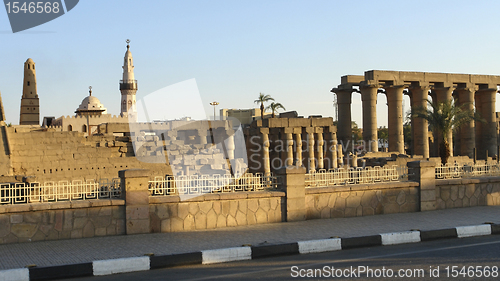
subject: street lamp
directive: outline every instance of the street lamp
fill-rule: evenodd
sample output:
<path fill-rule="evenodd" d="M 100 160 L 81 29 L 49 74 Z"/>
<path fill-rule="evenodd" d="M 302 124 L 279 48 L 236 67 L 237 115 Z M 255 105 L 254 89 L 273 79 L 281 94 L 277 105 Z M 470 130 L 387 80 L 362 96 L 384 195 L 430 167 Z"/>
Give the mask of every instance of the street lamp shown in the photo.
<path fill-rule="evenodd" d="M 214 108 L 214 119 L 215 121 L 216 111 L 216 106 L 219 105 L 219 102 L 215 101 L 213 102 L 211 102 L 210 105 L 212 105 Z"/>

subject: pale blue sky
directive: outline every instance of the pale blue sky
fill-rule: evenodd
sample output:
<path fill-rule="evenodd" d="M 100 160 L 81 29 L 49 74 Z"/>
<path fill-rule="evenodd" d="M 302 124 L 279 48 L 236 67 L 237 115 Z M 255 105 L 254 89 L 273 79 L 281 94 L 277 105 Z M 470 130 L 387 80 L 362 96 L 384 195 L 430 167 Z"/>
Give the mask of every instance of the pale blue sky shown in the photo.
<path fill-rule="evenodd" d="M 332 95 L 329 91 L 340 83 L 340 76 L 348 74 L 362 75 L 364 71 L 373 69 L 488 74 L 499 74 L 499 1 L 317 1 L 313 0 L 279 1 L 274 0 L 258 1 L 179 1 L 81 0 L 79 4 L 67 14 L 48 23 L 20 33 L 12 34 L 5 9 L 0 9 L 0 88 L 8 122 L 18 125 L 23 76 L 23 64 L 27 58 L 32 57 L 37 66 L 37 80 L 42 116 L 72 115 L 84 97 L 88 95 L 88 86 L 92 84 L 93 92 L 113 115 L 119 113 L 120 93 L 118 88 L 126 46 L 125 39 L 130 38 L 135 67 L 135 74 L 139 84 L 138 98 L 167 86 L 192 78 L 196 79 L 207 113 L 213 112 L 208 102 L 215 101 L 221 102 L 219 108 L 251 108 L 259 92 L 268 93 L 289 110 L 296 110 L 302 116 L 314 115 L 333 116 Z M 385 97 L 379 94 L 378 111 L 378 125 L 387 125 Z M 355 93 L 353 101 L 353 119 L 361 125 L 361 105 L 359 95 Z"/>

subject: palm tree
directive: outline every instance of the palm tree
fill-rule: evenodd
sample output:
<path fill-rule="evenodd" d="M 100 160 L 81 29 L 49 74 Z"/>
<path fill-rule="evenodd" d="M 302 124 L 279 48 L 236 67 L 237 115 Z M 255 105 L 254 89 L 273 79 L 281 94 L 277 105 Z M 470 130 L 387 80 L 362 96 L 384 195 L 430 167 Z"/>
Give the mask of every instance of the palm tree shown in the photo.
<path fill-rule="evenodd" d="M 282 104 L 281 103 L 277 103 L 273 102 L 267 107 L 266 108 L 266 109 L 270 109 L 272 112 L 272 118 L 275 118 L 275 112 L 277 112 L 279 108 L 280 109 L 286 110 Z"/>
<path fill-rule="evenodd" d="M 482 121 L 474 112 L 473 110 L 465 109 L 466 103 L 460 106 L 456 106 L 452 98 L 451 100 L 444 102 L 439 102 L 435 104 L 428 100 L 428 108 L 419 107 L 412 111 L 411 116 L 415 118 L 424 118 L 428 123 L 431 131 L 438 131 L 442 142 L 439 147 L 439 154 L 442 164 L 445 165 L 450 157 L 450 145 L 447 140 L 448 134 L 462 125 L 473 120 Z"/>
<path fill-rule="evenodd" d="M 264 103 L 270 101 L 274 101 L 274 100 L 270 95 L 266 95 L 260 92 L 259 97 L 257 100 L 253 101 L 258 104 L 260 103 L 261 115 L 261 119 L 263 119 L 264 111 Z"/>

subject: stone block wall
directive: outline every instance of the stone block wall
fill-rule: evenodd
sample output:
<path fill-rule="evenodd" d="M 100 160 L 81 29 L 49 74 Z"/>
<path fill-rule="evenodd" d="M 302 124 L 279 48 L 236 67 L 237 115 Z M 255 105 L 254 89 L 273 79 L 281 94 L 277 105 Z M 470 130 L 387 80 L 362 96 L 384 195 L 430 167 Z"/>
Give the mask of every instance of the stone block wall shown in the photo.
<path fill-rule="evenodd" d="M 415 212 L 419 211 L 419 205 L 418 184 L 413 182 L 399 182 L 395 183 L 389 183 L 365 185 L 342 186 L 311 188 L 306 188 L 306 219 L 321 219 L 363 216 L 381 214 Z"/>
<path fill-rule="evenodd" d="M 445 209 L 467 207 L 500 205 L 500 177 L 486 177 L 479 179 L 462 179 L 440 180 L 436 180 L 436 209 Z"/>
<path fill-rule="evenodd" d="M 18 127 L 9 127 L 7 133 L 9 142 L 12 171 L 0 171 L 0 175 L 14 175 L 35 176 L 37 181 L 43 182 L 48 181 L 69 181 L 79 179 L 97 180 L 101 178 L 116 178 L 120 169 L 146 168 L 150 170 L 152 175 L 164 176 L 171 173 L 170 165 L 164 163 L 147 163 L 139 161 L 134 155 L 132 143 L 129 137 L 116 137 L 112 135 L 97 135 L 85 137 L 83 133 L 71 132 L 32 131 L 28 128 Z"/>
<path fill-rule="evenodd" d="M 125 221 L 124 200 L 113 199 L 115 200 L 93 200 L 66 202 L 11 205 L 0 206 L 0 244 L 38 241 L 67 239 L 125 234 Z"/>
<path fill-rule="evenodd" d="M 172 196 L 150 197 L 150 214 L 151 232 L 173 232 L 212 229 L 235 226 L 283 222 L 283 204 L 284 192 L 275 191 L 273 192 L 248 192 L 209 194 L 193 198 L 188 201 L 180 201 L 179 196 Z"/>

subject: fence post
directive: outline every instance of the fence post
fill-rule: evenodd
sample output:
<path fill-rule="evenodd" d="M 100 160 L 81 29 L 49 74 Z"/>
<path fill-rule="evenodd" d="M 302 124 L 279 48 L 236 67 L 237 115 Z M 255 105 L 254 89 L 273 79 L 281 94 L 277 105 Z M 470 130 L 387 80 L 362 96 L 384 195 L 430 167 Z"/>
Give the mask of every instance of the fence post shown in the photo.
<path fill-rule="evenodd" d="M 126 215 L 126 234 L 131 234 L 150 233 L 149 200 L 149 194 L 148 187 L 149 171 L 142 169 L 130 169 L 128 170 L 123 170 L 119 171 L 119 176 L 121 180 L 122 194 L 125 201 Z"/>
<path fill-rule="evenodd" d="M 420 211 L 425 211 L 436 210 L 436 191 L 435 168 L 435 162 L 429 161 L 413 161 L 407 163 L 409 170 L 409 174 L 413 174 L 413 176 L 408 179 L 410 180 L 419 182 Z"/>
<path fill-rule="evenodd" d="M 306 167 L 288 166 L 287 168 L 283 167 L 277 170 L 277 174 L 284 177 L 284 185 L 286 196 L 285 198 L 286 202 L 286 206 L 285 221 L 291 222 L 292 221 L 302 221 L 306 219 L 305 191 L 305 179 Z"/>

